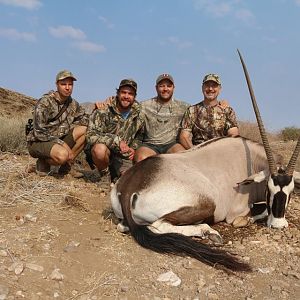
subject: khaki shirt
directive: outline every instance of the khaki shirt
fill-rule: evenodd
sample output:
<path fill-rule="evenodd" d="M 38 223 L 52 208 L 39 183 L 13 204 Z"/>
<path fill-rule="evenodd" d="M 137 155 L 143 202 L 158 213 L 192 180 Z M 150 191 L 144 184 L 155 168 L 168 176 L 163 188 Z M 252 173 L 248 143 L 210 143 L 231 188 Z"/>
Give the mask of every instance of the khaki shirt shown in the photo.
<path fill-rule="evenodd" d="M 55 97 L 55 91 L 50 91 L 42 96 L 42 98 L 38 100 L 35 106 L 33 113 L 33 129 L 27 136 L 27 142 L 46 141 L 55 141 L 59 144 L 64 143 L 59 139 L 69 133 L 70 130 L 77 125 L 82 125 L 87 126 L 89 117 L 85 112 L 85 110 L 77 101 L 72 98 L 65 112 L 61 115 L 59 119 L 51 121 L 59 112 L 63 106 Z"/>
<path fill-rule="evenodd" d="M 190 106 L 185 113 L 180 126 L 181 130 L 186 130 L 192 133 L 192 141 L 193 145 L 200 144 L 212 138 L 226 136 L 229 129 L 234 127 L 238 127 L 236 116 L 234 110 L 229 106 L 225 108 L 220 105 L 220 103 L 212 107 L 204 105 L 203 101 L 199 103 L 191 106 Z"/>
<path fill-rule="evenodd" d="M 145 124 L 143 142 L 152 144 L 159 145 L 167 144 L 172 142 L 176 142 L 178 135 L 178 130 L 180 122 L 186 110 L 189 105 L 185 102 L 173 99 L 167 104 L 162 104 L 157 101 L 157 97 L 141 102 L 142 111 L 145 119 Z"/>

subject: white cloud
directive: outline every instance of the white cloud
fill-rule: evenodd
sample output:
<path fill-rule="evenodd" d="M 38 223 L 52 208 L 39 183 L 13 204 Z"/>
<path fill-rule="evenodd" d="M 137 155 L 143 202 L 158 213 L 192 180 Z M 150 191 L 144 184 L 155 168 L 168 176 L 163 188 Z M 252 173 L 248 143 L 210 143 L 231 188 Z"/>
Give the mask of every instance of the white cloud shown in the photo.
<path fill-rule="evenodd" d="M 82 30 L 74 28 L 75 27 L 69 26 L 59 26 L 57 27 L 49 27 L 49 33 L 53 36 L 57 38 L 69 38 L 78 40 L 82 40 L 86 39 L 86 35 L 85 34 Z"/>
<path fill-rule="evenodd" d="M 248 23 L 253 22 L 255 18 L 251 11 L 250 11 L 246 9 L 240 9 L 235 12 L 235 14 L 236 18 Z"/>
<path fill-rule="evenodd" d="M 232 4 L 230 0 L 230 2 L 214 0 L 194 0 L 195 8 L 199 10 L 203 10 L 209 14 L 210 14 L 215 17 L 222 17 L 228 14 L 232 11 Z"/>
<path fill-rule="evenodd" d="M 36 37 L 35 34 L 26 32 L 20 32 L 17 30 L 13 28 L 0 28 L 0 37 L 3 37 L 12 40 L 22 40 L 28 42 L 34 42 L 36 41 Z"/>
<path fill-rule="evenodd" d="M 21 7 L 27 9 L 37 9 L 42 6 L 42 4 L 40 0 L 0 0 L 0 4 L 10 5 L 12 6 Z"/>
<path fill-rule="evenodd" d="M 105 52 L 106 50 L 106 48 L 102 45 L 94 43 L 87 41 L 82 41 L 74 44 L 74 46 L 80 50 L 87 52 L 95 52 L 93 53 Z"/>
<path fill-rule="evenodd" d="M 242 7 L 240 6 L 244 3 L 239 0 L 194 0 L 194 8 L 200 11 L 203 11 L 208 14 L 215 18 L 219 18 L 228 16 L 232 16 L 239 20 L 240 20 L 249 25 L 253 25 L 255 21 L 255 17 L 252 12 L 248 9 Z M 299 2 L 300 0 L 295 0 Z"/>
<path fill-rule="evenodd" d="M 78 41 L 72 44 L 74 47 L 82 51 L 86 52 L 90 52 L 97 53 L 106 51 L 105 47 L 103 45 L 94 43 L 87 40 L 87 36 L 86 35 L 82 30 L 74 28 L 75 27 L 69 26 L 60 26 L 56 27 L 49 27 L 49 32 L 53 37 L 58 38 L 67 38 Z"/>
<path fill-rule="evenodd" d="M 295 0 L 295 4 L 298 6 L 300 6 L 300 0 Z"/>
<path fill-rule="evenodd" d="M 111 29 L 115 27 L 116 26 L 112 23 L 106 18 L 102 16 L 100 16 L 98 17 L 101 22 L 108 28 Z"/>
<path fill-rule="evenodd" d="M 186 41 L 181 41 L 178 37 L 172 36 L 171 36 L 167 38 L 167 42 L 172 44 L 176 46 L 178 50 L 179 49 L 184 49 L 192 47 L 192 42 Z"/>

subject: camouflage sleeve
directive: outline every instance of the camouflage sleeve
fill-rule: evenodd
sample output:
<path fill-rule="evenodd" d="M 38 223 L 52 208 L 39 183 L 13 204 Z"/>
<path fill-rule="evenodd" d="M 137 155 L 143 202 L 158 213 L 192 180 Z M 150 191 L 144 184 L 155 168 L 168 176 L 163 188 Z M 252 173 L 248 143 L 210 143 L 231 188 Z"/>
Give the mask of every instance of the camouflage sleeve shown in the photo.
<path fill-rule="evenodd" d="M 188 107 L 184 114 L 180 124 L 180 129 L 190 131 L 191 133 L 193 124 L 192 117 L 192 106 Z"/>
<path fill-rule="evenodd" d="M 49 119 L 51 106 L 42 98 L 37 103 L 35 107 L 34 112 L 33 119 L 34 117 L 34 123 L 33 134 L 36 140 L 43 141 L 55 141 L 59 144 L 63 144 L 63 141 L 61 140 L 56 136 L 52 135 L 52 131 L 50 129 L 51 125 L 47 124 L 49 123 Z"/>
<path fill-rule="evenodd" d="M 226 117 L 225 130 L 225 134 L 230 128 L 237 127 L 238 127 L 238 123 L 237 120 L 236 115 L 232 107 L 228 107 L 225 109 Z"/>
<path fill-rule="evenodd" d="M 89 145 L 92 146 L 96 144 L 104 144 L 110 149 L 114 150 L 116 152 L 120 152 L 119 147 L 120 139 L 118 135 L 110 133 L 107 132 L 106 124 L 107 118 L 107 112 L 105 111 L 99 110 L 95 110 L 90 117 L 89 123 L 86 135 L 86 140 Z"/>
<path fill-rule="evenodd" d="M 85 108 L 77 103 L 77 108 L 74 117 L 74 124 L 84 126 L 88 126 L 89 121 L 89 117 L 87 113 L 85 112 Z"/>
<path fill-rule="evenodd" d="M 131 144 L 131 148 L 133 148 L 135 150 L 139 148 L 142 144 L 144 135 L 144 124 L 141 124 L 141 126 L 136 135 Z"/>

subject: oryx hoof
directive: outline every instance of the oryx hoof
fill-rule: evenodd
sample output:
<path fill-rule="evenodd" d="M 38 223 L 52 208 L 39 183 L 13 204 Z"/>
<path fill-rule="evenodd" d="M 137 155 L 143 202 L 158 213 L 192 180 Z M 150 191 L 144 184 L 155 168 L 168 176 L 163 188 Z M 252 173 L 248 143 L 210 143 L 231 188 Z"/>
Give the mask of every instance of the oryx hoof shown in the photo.
<path fill-rule="evenodd" d="M 128 233 L 129 231 L 129 227 L 125 226 L 121 221 L 120 223 L 118 223 L 117 227 L 117 231 L 121 232 L 122 233 Z"/>
<path fill-rule="evenodd" d="M 211 240 L 214 244 L 219 245 L 223 244 L 223 240 L 222 238 L 219 234 L 213 233 L 209 233 L 207 236 L 209 240 Z"/>

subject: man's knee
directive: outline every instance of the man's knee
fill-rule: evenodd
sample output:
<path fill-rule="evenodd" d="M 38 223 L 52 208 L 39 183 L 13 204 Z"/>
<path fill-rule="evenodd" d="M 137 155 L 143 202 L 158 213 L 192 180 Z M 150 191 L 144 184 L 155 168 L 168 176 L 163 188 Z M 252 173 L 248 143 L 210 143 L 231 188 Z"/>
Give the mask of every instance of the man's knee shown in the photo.
<path fill-rule="evenodd" d="M 91 148 L 91 152 L 93 159 L 99 159 L 97 160 L 101 159 L 101 160 L 106 158 L 109 157 L 110 153 L 109 149 L 108 148 L 105 144 L 96 144 Z"/>
<path fill-rule="evenodd" d="M 57 144 L 53 146 L 50 153 L 50 158 L 54 160 L 54 161 L 60 165 L 61 165 L 67 162 L 69 158 L 69 154 L 67 149 L 64 148 L 64 147 Z"/>

